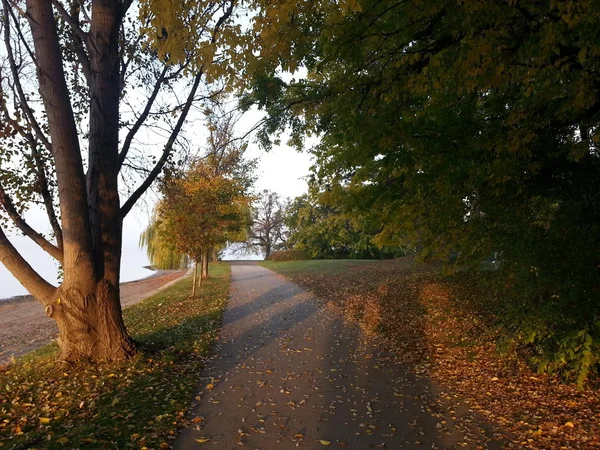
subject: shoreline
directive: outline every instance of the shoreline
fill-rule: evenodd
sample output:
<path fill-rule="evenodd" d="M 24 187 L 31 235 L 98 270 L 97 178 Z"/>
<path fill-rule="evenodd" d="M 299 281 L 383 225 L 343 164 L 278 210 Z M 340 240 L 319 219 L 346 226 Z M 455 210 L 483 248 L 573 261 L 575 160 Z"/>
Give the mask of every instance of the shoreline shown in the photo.
<path fill-rule="evenodd" d="M 38 301 L 30 294 L 19 294 L 12 296 L 8 297 L 0 298 L 0 305 L 8 305 L 28 302 L 29 301 Z M 145 277 L 120 283 L 121 287 L 129 284 L 151 279 L 152 278 L 168 273 L 174 272 L 177 270 L 168 270 L 156 269 L 151 266 L 143 266 L 142 268 L 152 271 L 153 272 L 146 276 Z"/>
<path fill-rule="evenodd" d="M 19 357 L 57 338 L 58 329 L 55 321 L 46 316 L 43 305 L 30 295 L 9 298 L 11 299 L 0 301 L 0 367 L 14 357 Z M 134 280 L 120 284 L 120 302 L 123 309 L 135 304 L 155 294 L 161 290 L 177 282 L 188 274 L 190 270 L 157 270 L 146 278 Z"/>

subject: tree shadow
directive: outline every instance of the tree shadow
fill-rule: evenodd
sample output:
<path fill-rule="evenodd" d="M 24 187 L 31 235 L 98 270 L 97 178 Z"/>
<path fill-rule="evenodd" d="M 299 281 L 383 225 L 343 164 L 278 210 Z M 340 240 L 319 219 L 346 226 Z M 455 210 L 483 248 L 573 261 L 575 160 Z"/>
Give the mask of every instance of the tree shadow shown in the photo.
<path fill-rule="evenodd" d="M 503 442 L 494 438 L 492 427 L 455 396 L 419 373 L 417 365 L 398 362 L 383 342 L 367 337 L 356 324 L 347 322 L 336 310 L 327 307 L 296 285 L 281 278 L 266 269 L 241 266 L 234 270 L 234 287 L 230 309 L 226 312 L 222 331 L 214 354 L 202 374 L 199 388 L 190 415 L 198 418 L 196 424 L 182 431 L 175 443 L 175 448 L 188 449 L 197 448 L 196 438 L 207 438 L 220 449 L 234 449 L 243 444 L 251 448 L 290 448 L 297 445 L 309 449 L 320 449 L 328 445 L 354 449 L 379 448 L 502 448 Z M 411 341 L 424 340 L 422 327 L 411 335 Z M 372 309 L 366 314 L 375 314 L 377 310 Z"/>

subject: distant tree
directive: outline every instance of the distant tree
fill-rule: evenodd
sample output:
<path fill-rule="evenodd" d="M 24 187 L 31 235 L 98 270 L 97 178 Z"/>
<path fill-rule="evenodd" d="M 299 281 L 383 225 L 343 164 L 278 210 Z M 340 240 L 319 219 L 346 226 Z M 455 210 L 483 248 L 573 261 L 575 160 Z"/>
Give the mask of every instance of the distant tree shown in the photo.
<path fill-rule="evenodd" d="M 391 257 L 397 254 L 405 254 L 399 249 L 381 248 L 372 241 L 379 231 L 378 227 L 370 225 L 363 215 L 356 212 L 344 210 L 345 205 L 339 194 L 335 195 L 331 192 L 319 192 L 312 188 L 310 193 L 297 197 L 287 205 L 285 212 L 285 224 L 287 231 L 287 247 L 298 250 L 310 257 L 316 259 L 343 258 L 368 259 L 387 257 Z"/>
<path fill-rule="evenodd" d="M 164 238 L 163 224 L 160 220 L 155 212 L 147 228 L 141 233 L 139 243 L 141 247 L 146 247 L 147 255 L 149 260 L 154 268 L 158 269 L 171 270 L 185 268 L 189 266 L 189 257 L 186 253 L 181 253 L 176 247 L 168 243 Z"/>
<path fill-rule="evenodd" d="M 164 254 L 173 257 L 188 255 L 196 264 L 195 274 L 200 264 L 200 281 L 208 275 L 208 261 L 213 253 L 223 248 L 227 242 L 244 239 L 247 226 L 249 205 L 251 201 L 248 192 L 254 180 L 255 161 L 243 159 L 247 144 L 240 143 L 233 138 L 233 117 L 229 114 L 222 115 L 212 114 L 209 121 L 208 154 L 192 162 L 189 168 L 169 171 L 161 185 L 162 198 L 157 207 L 155 217 L 150 228 L 155 235 L 159 251 L 154 249 L 153 256 L 158 259 Z M 196 276 L 194 276 L 193 295 L 196 289 Z"/>
<path fill-rule="evenodd" d="M 256 250 L 260 252 L 264 255 L 265 259 L 269 259 L 270 253 L 278 247 L 285 246 L 286 240 L 285 213 L 285 204 L 277 193 L 269 190 L 263 190 L 258 199 L 252 206 L 251 211 L 251 224 L 248 229 L 248 238 L 245 244 L 246 249 Z"/>

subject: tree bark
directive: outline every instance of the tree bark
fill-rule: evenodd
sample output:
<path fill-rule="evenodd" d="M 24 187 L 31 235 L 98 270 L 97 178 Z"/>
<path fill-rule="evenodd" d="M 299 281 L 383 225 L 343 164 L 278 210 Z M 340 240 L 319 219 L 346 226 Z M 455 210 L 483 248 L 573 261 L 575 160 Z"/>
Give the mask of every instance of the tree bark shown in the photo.
<path fill-rule="evenodd" d="M 93 292 L 82 292 L 74 288 L 69 288 L 63 285 L 58 289 L 56 300 L 46 307 L 46 314 L 56 320 L 59 330 L 59 336 L 58 341 L 60 348 L 59 360 L 71 362 L 81 360 L 109 360 L 113 361 L 126 359 L 136 354 L 136 348 L 134 343 L 127 333 L 122 318 L 118 291 L 107 280 L 100 280 Z"/>
<path fill-rule="evenodd" d="M 60 359 L 65 361 L 90 360 L 124 360 L 136 353 L 135 344 L 126 332 L 119 297 L 119 280 L 121 249 L 121 223 L 117 181 L 118 173 L 119 66 L 118 61 L 118 29 L 122 16 L 122 3 L 114 0 L 94 0 L 92 6 L 92 22 L 87 44 L 92 68 L 90 90 L 91 96 L 88 174 L 84 174 L 78 135 L 62 64 L 62 57 L 52 5 L 49 0 L 27 0 L 28 17 L 33 36 L 40 91 L 47 116 L 57 177 L 63 229 L 63 255 L 64 283 L 56 290 L 38 289 L 42 294 L 38 298 L 46 307 L 46 314 L 56 320 L 59 330 Z"/>
<path fill-rule="evenodd" d="M 197 259 L 194 263 L 193 281 L 192 292 L 192 297 L 195 297 L 196 295 L 197 282 L 198 270 L 198 264 Z"/>
<path fill-rule="evenodd" d="M 27 11 L 34 43 L 35 54 L 38 67 L 38 76 L 40 91 L 47 116 L 52 145 L 52 152 L 55 163 L 63 231 L 63 244 L 64 248 L 63 263 L 65 274 L 65 282 L 69 284 L 77 284 L 83 281 L 88 284 L 87 288 L 91 289 L 97 282 L 92 259 L 93 252 L 88 213 L 85 183 L 78 135 L 62 64 L 62 56 L 52 6 L 48 0 L 27 0 Z"/>
<path fill-rule="evenodd" d="M 203 254 L 202 263 L 202 277 L 204 278 L 208 278 L 208 267 L 211 250 L 207 249 Z"/>

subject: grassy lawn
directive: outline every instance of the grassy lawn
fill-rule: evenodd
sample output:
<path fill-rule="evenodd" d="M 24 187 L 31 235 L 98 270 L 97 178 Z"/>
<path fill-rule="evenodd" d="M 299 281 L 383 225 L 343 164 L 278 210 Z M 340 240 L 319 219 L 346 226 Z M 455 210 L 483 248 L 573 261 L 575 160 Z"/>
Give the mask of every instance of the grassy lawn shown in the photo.
<path fill-rule="evenodd" d="M 118 449 L 134 448 L 167 449 L 178 427 L 185 425 L 185 414 L 196 387 L 200 371 L 216 337 L 229 292 L 230 266 L 224 263 L 210 266 L 210 279 L 205 282 L 199 298 L 190 298 L 191 278 L 186 278 L 152 297 L 124 311 L 125 322 L 134 339 L 142 344 L 143 350 L 129 362 L 97 365 L 84 364 L 73 368 L 62 367 L 53 362 L 58 350 L 56 344 L 50 344 L 6 367 L 0 369 L 0 449 L 50 449 L 61 448 Z"/>
<path fill-rule="evenodd" d="M 320 273 L 335 274 L 340 273 L 350 268 L 358 267 L 367 264 L 371 264 L 379 262 L 374 260 L 350 260 L 315 260 L 285 261 L 278 262 L 270 261 L 261 261 L 260 265 L 277 272 L 285 276 L 292 276 L 296 274 L 315 273 Z"/>
<path fill-rule="evenodd" d="M 537 374 L 519 349 L 505 343 L 515 342 L 515 332 L 506 318 L 485 281 L 489 273 L 458 273 L 452 276 L 444 276 L 439 265 L 428 266 L 415 264 L 411 256 L 387 261 L 308 261 L 268 262 L 260 264 L 287 277 L 312 293 L 362 328 L 368 335 L 377 335 L 380 341 L 419 376 L 426 376 L 462 399 L 500 429 L 505 431 L 514 448 L 540 449 L 600 448 L 600 391 L 595 383 L 583 390 L 572 384 L 566 384 L 556 377 Z"/>

